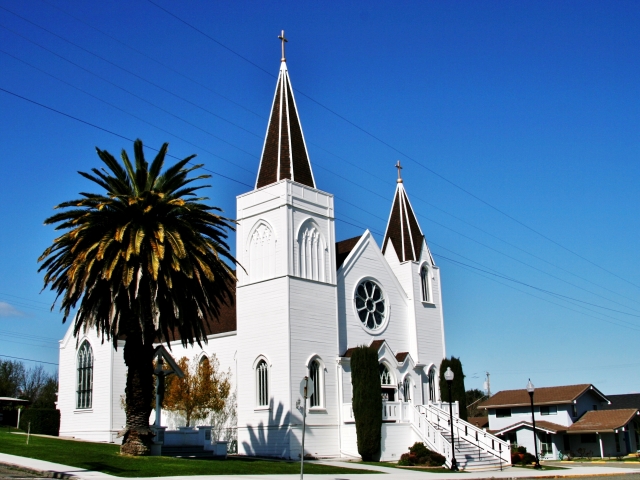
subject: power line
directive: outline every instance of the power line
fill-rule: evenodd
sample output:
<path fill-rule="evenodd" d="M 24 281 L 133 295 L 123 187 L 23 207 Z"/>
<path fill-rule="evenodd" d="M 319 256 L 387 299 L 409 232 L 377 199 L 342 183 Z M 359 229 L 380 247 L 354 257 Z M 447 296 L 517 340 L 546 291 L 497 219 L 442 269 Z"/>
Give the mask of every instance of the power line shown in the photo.
<path fill-rule="evenodd" d="M 4 355 L 0 354 L 0 357 L 15 359 L 19 360 L 30 361 L 38 363 L 42 363 L 47 364 L 58 366 L 58 363 L 55 363 L 38 360 L 31 359 L 19 357 Z"/>
<path fill-rule="evenodd" d="M 498 213 L 504 216 L 523 227 L 571 254 L 623 281 L 640 289 L 640 285 L 630 281 L 615 273 L 597 264 L 586 257 L 576 252 L 516 218 L 453 181 L 417 160 L 408 154 L 357 124 L 347 118 L 309 95 L 298 89 L 293 89 L 298 93 L 373 139 L 401 155 L 432 174 Z M 209 39 L 228 51 L 270 76 L 276 78 L 274 75 L 244 56 L 170 11 L 151 0 L 146 0 L 150 3 L 185 25 Z"/>
<path fill-rule="evenodd" d="M 54 52 L 47 48 L 4 26 L 2 27 L 17 35 L 55 55 L 77 67 L 93 75 L 125 92 L 178 119 L 214 137 L 215 138 L 224 142 L 235 148 L 237 148 L 243 152 L 255 158 L 258 158 L 256 156 L 233 144 L 221 138 L 178 116 L 161 107 L 158 106 L 108 80 Z M 205 149 L 156 125 L 155 125 L 108 102 L 55 76 L 29 63 L 22 60 L 7 52 L 2 52 L 17 60 L 22 62 L 39 71 L 56 79 L 61 82 L 94 98 L 124 113 L 165 133 L 169 134 L 214 156 L 232 164 L 248 172 L 249 170 L 216 154 Z M 586 291 L 591 294 L 595 293 L 584 288 L 541 269 L 540 269 L 514 257 L 507 254 L 487 245 L 442 224 L 420 214 L 420 216 L 438 225 L 462 236 L 480 245 L 506 257 L 546 274 L 575 287 Z M 116 65 L 100 56 L 97 55 L 70 41 L 65 39 L 25 18 L 18 15 L 5 8 L 5 10 L 42 29 L 47 32 L 60 38 L 106 62 Z M 380 194 L 349 179 L 336 173 L 331 170 L 321 166 L 320 164 L 316 166 L 327 171 L 332 174 L 364 189 L 382 198 L 386 198 Z M 166 91 L 167 90 L 125 69 L 123 70 L 144 80 L 153 85 Z M 613 300 L 609 299 L 607 300 L 627 308 L 632 308 Z M 258 133 L 250 132 L 242 127 L 239 127 L 257 137 Z M 467 222 L 464 222 L 486 233 L 490 233 L 472 225 Z M 465 221 L 447 212 L 444 212 L 462 221 Z M 490 234 L 491 236 L 500 240 L 505 241 L 494 235 Z M 342 158 L 324 149 L 327 152 L 339 158 Z M 345 222 L 351 225 L 358 226 L 349 222 Z M 424 202 L 432 206 L 430 202 Z M 237 126 L 237 124 L 230 122 L 232 124 Z M 345 200 L 346 203 L 353 204 Z M 535 257 L 540 258 L 530 253 L 529 253 Z M 375 178 L 381 178 L 374 175 Z M 518 247 L 515 248 L 524 251 Z M 420 199 L 419 197 L 414 197 Z"/>
<path fill-rule="evenodd" d="M 468 265 L 461 262 L 438 255 L 440 257 L 466 266 L 512 282 L 520 284 L 547 294 L 555 296 L 563 299 L 585 304 L 603 309 L 636 317 L 640 317 L 640 315 L 635 315 L 625 312 L 620 311 L 577 299 L 567 296 L 546 290 L 506 276 L 501 274 L 492 272 Z M 67 117 L 129 141 L 133 140 L 104 128 L 60 111 L 12 92 L 0 87 L 0 90 L 29 102 L 60 114 Z M 253 187 L 208 169 L 204 168 L 203 169 L 232 180 L 251 188 Z M 341 221 L 347 224 L 361 228 L 363 228 L 356 224 L 339 219 L 335 221 Z M 179 157 L 168 154 L 167 156 L 178 159 Z M 156 152 L 157 149 L 150 148 Z"/>

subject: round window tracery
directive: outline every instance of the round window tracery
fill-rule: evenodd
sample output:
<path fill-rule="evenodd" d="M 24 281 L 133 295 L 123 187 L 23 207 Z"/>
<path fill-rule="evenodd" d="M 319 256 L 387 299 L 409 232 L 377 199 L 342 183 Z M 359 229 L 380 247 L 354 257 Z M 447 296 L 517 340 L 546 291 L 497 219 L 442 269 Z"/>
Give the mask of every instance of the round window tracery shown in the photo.
<path fill-rule="evenodd" d="M 378 284 L 371 280 L 364 280 L 357 286 L 355 294 L 355 304 L 358 315 L 364 327 L 370 330 L 376 330 L 382 327 L 387 315 L 386 303 L 382 289 Z"/>

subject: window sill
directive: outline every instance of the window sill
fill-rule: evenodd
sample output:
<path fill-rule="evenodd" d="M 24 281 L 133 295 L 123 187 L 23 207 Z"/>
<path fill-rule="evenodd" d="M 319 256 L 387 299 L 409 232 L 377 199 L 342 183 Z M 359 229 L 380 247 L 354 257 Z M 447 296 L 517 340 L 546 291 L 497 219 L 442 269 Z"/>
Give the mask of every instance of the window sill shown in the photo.
<path fill-rule="evenodd" d="M 270 411 L 271 409 L 271 407 L 269 406 L 258 406 L 254 408 L 254 411 L 257 412 L 266 411 Z"/>
<path fill-rule="evenodd" d="M 422 304 L 426 306 L 428 306 L 435 307 L 436 305 L 435 303 L 427 301 L 421 301 Z"/>
<path fill-rule="evenodd" d="M 325 413 L 326 415 L 327 411 L 326 408 L 322 407 L 312 407 L 307 411 L 311 414 Z"/>
<path fill-rule="evenodd" d="M 92 408 L 88 408 L 86 409 L 76 409 L 74 410 L 74 414 L 80 414 L 89 413 L 93 413 L 93 409 Z"/>

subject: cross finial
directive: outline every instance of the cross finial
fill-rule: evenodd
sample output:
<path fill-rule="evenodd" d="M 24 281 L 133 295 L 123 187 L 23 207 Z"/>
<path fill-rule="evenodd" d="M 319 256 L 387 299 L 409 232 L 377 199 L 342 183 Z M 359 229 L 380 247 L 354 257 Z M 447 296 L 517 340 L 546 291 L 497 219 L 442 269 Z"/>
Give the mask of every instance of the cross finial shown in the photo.
<path fill-rule="evenodd" d="M 283 29 L 280 36 L 277 37 L 281 40 L 282 44 L 282 55 L 281 62 L 286 62 L 285 51 L 285 43 L 289 41 L 285 38 L 285 33 Z"/>
<path fill-rule="evenodd" d="M 398 172 L 398 176 L 397 183 L 403 183 L 403 181 L 401 175 L 401 169 L 403 168 L 401 165 L 399 160 L 398 160 L 395 166 L 397 168 Z"/>

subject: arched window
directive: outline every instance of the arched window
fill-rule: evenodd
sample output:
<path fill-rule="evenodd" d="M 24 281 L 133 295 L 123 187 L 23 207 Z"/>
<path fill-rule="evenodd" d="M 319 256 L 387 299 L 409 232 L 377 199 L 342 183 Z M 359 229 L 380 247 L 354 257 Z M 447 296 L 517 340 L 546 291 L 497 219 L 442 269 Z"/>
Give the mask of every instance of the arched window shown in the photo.
<path fill-rule="evenodd" d="M 269 371 L 267 362 L 263 359 L 258 362 L 256 369 L 256 402 L 258 406 L 268 406 L 269 398 L 269 389 L 268 385 L 269 381 Z"/>
<path fill-rule="evenodd" d="M 405 402 L 410 402 L 411 400 L 411 381 L 409 377 L 410 376 L 406 376 L 403 382 L 403 397 Z"/>
<path fill-rule="evenodd" d="M 429 371 L 428 376 L 428 387 L 429 401 L 434 403 L 437 399 L 436 398 L 436 384 L 435 386 L 436 378 L 436 372 L 435 368 L 431 368 Z"/>
<path fill-rule="evenodd" d="M 430 287 L 429 269 L 427 265 L 423 265 L 420 272 L 421 281 L 422 301 L 425 302 L 431 302 Z"/>
<path fill-rule="evenodd" d="M 310 363 L 309 370 L 309 381 L 313 384 L 314 390 L 313 388 L 314 393 L 310 396 L 310 407 L 322 407 L 323 393 L 323 371 L 322 366 L 319 360 L 315 359 Z"/>
<path fill-rule="evenodd" d="M 260 221 L 250 237 L 249 256 L 249 263 L 248 268 L 251 281 L 257 281 L 273 277 L 275 273 L 276 254 L 275 256 L 276 240 L 273 231 L 264 221 Z"/>
<path fill-rule="evenodd" d="M 81 409 L 88 409 L 92 407 L 93 373 L 93 353 L 90 344 L 85 340 L 81 345 L 78 351 L 77 360 L 77 397 L 76 408 Z"/>
<path fill-rule="evenodd" d="M 202 355 L 199 361 L 199 363 L 200 365 L 209 364 L 209 359 L 206 355 Z"/>
<path fill-rule="evenodd" d="M 298 253 L 297 256 L 297 275 L 303 278 L 325 282 L 330 280 L 330 269 L 327 268 L 328 253 L 326 243 L 317 225 L 313 220 L 309 220 L 302 225 L 299 231 L 297 242 Z"/>
<path fill-rule="evenodd" d="M 380 367 L 380 376 L 381 384 L 384 385 L 392 385 L 392 378 L 390 373 L 386 365 L 384 364 L 380 364 L 379 369 Z"/>

